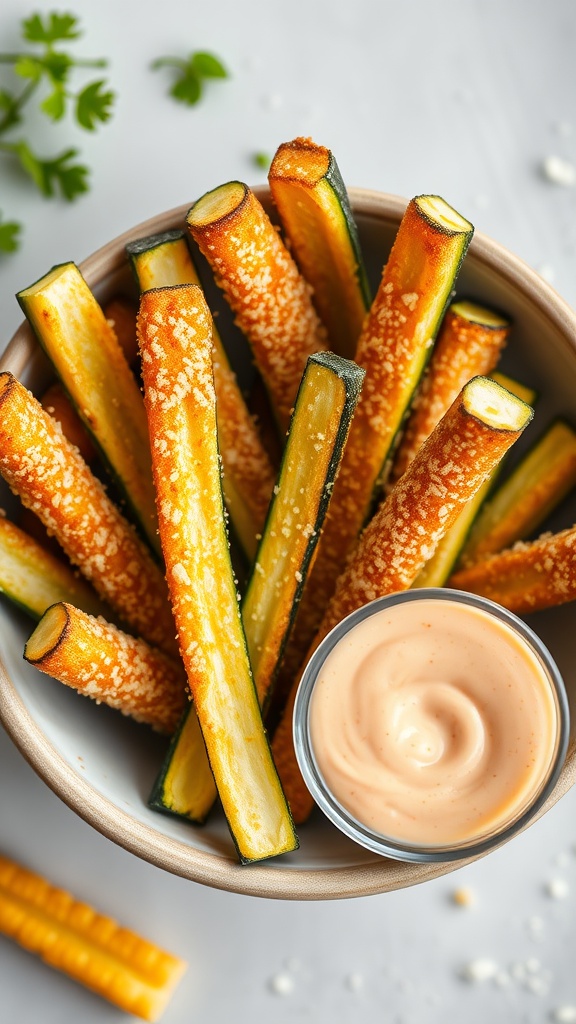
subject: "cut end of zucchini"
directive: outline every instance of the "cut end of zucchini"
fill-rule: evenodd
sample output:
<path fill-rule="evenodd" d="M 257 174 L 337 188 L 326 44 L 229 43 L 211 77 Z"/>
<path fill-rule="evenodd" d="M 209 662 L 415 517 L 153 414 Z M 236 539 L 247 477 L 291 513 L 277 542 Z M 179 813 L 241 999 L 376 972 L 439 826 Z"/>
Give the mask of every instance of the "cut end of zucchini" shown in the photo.
<path fill-rule="evenodd" d="M 187 217 L 187 222 L 191 227 L 200 228 L 208 226 L 225 218 L 237 210 L 244 200 L 248 192 L 248 186 L 240 182 L 234 181 L 225 184 L 205 194 L 191 208 Z"/>
<path fill-rule="evenodd" d="M 440 196 L 430 195 L 423 195 L 415 198 L 414 202 L 421 213 L 431 224 L 447 234 L 472 233 L 473 225 L 456 211 Z"/>
<path fill-rule="evenodd" d="M 44 614 L 25 646 L 24 654 L 25 660 L 33 664 L 41 661 L 49 652 L 53 651 L 60 641 L 63 635 L 69 620 L 68 612 L 65 604 L 61 603 L 50 606 Z"/>
<path fill-rule="evenodd" d="M 331 160 L 331 153 L 327 148 L 314 144 L 311 139 L 302 137 L 281 145 L 275 155 L 269 173 L 269 179 L 279 178 L 298 182 L 309 187 L 314 187 L 328 172 Z"/>
<path fill-rule="evenodd" d="M 75 276 L 79 273 L 77 266 L 72 261 L 65 263 L 56 265 L 46 274 L 30 286 L 17 293 L 17 298 L 21 306 L 25 305 L 27 299 L 43 291 L 62 276 L 70 273 Z"/>
<path fill-rule="evenodd" d="M 128 256 L 137 256 L 145 252 L 163 245 L 185 239 L 185 234 L 183 230 L 179 229 L 174 229 L 162 233 L 146 236 L 129 243 L 125 246 Z"/>
<path fill-rule="evenodd" d="M 494 381 L 529 405 L 533 405 L 537 399 L 538 395 L 536 390 L 515 380 L 500 372 L 494 371 L 490 376 Z"/>
<path fill-rule="evenodd" d="M 451 304 L 450 311 L 468 321 L 479 324 L 489 329 L 502 329 L 509 326 L 510 321 L 493 310 L 470 301 L 464 300 Z"/>
<path fill-rule="evenodd" d="M 524 402 L 496 383 L 493 379 L 484 377 L 475 377 L 464 388 L 462 392 L 462 400 L 465 408 L 468 413 L 494 429 L 514 432 L 522 430 L 532 418 L 533 410 Z"/>

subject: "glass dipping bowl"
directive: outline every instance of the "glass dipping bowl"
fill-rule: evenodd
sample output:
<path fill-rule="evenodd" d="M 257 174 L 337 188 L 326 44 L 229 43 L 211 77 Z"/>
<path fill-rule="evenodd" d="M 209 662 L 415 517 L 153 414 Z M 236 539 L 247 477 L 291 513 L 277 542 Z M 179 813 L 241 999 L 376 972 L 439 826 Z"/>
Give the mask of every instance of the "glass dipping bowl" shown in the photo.
<path fill-rule="evenodd" d="M 505 841 L 528 825 L 552 791 L 561 770 L 566 754 L 569 736 L 569 707 L 563 680 L 551 655 L 537 635 L 520 619 L 492 601 L 470 594 L 445 588 L 425 588 L 398 593 L 376 600 L 352 613 L 330 632 L 312 656 L 304 672 L 296 699 L 293 722 L 295 751 L 304 780 L 316 803 L 332 823 L 351 839 L 374 853 L 401 861 L 426 862 L 454 861 L 477 856 Z M 375 831 L 357 818 L 337 799 L 325 780 L 314 752 L 310 724 L 311 704 L 315 687 L 327 659 L 337 647 L 360 623 L 397 605 L 431 600 L 449 602 L 478 609 L 510 629 L 536 659 L 549 683 L 554 708 L 555 732 L 553 748 L 545 773 L 527 800 L 522 801 L 499 823 L 460 841 L 429 845 L 410 842 Z"/>

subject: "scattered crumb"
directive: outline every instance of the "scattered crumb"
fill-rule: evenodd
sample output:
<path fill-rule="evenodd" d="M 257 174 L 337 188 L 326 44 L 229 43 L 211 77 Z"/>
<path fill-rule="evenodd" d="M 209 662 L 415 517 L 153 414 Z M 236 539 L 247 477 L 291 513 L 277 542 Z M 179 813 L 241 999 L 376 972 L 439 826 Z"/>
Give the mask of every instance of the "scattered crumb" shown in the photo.
<path fill-rule="evenodd" d="M 559 1024 L 574 1024 L 576 1021 L 576 1006 L 567 1004 L 556 1008 L 551 1013 L 551 1019 Z"/>
<path fill-rule="evenodd" d="M 542 278 L 549 283 L 553 283 L 555 276 L 555 271 L 553 267 L 549 264 L 541 264 L 537 269 L 537 271 Z"/>
<path fill-rule="evenodd" d="M 294 989 L 294 979 L 287 973 L 282 972 L 273 976 L 269 981 L 269 988 L 275 994 L 284 996 L 292 993 Z"/>
<path fill-rule="evenodd" d="M 498 965 L 492 960 L 488 958 L 478 958 L 466 964 L 461 973 L 463 979 L 470 982 L 482 982 L 495 977 L 498 972 Z"/>
<path fill-rule="evenodd" d="M 552 183 L 568 187 L 576 184 L 576 167 L 571 163 L 558 156 L 551 155 L 544 159 L 542 166 L 542 172 L 545 178 Z"/>
<path fill-rule="evenodd" d="M 475 905 L 476 901 L 475 893 L 469 887 L 460 887 L 452 892 L 452 901 L 458 906 L 467 908 Z"/>
<path fill-rule="evenodd" d="M 345 979 L 345 986 L 351 991 L 356 993 L 360 991 L 364 988 L 364 978 L 359 972 L 354 972 L 347 975 Z"/>
<path fill-rule="evenodd" d="M 570 890 L 567 882 L 561 878 L 555 878 L 546 883 L 545 890 L 548 896 L 553 899 L 558 900 L 567 898 Z"/>

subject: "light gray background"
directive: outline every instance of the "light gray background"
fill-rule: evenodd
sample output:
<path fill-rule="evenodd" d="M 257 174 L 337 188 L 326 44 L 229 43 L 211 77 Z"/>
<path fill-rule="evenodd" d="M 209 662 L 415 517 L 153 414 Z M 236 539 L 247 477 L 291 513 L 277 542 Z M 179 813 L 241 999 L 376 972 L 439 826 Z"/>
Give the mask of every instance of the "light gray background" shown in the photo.
<path fill-rule="evenodd" d="M 1 261 L 1 348 L 21 319 L 13 294 L 60 261 L 82 259 L 107 240 L 158 211 L 189 201 L 227 178 L 263 182 L 250 157 L 302 133 L 333 148 L 347 183 L 406 195 L 436 191 L 490 235 L 546 274 L 568 302 L 576 303 L 576 190 L 547 182 L 541 172 L 542 160 L 553 153 L 576 163 L 576 10 L 572 0 L 541 2 L 407 2 L 294 0 L 289 4 L 251 0 L 199 4 L 177 0 L 84 0 L 73 5 L 87 31 L 77 50 L 111 59 L 110 78 L 119 95 L 114 120 L 95 135 L 75 137 L 93 168 L 92 193 L 71 206 L 43 200 L 1 160 L 1 210 L 27 224 L 22 251 Z M 189 960 L 190 969 L 164 1018 L 167 1024 L 310 1020 L 343 1023 L 359 1020 L 423 1024 L 465 1019 L 469 1024 L 546 1021 L 561 1004 L 576 1004 L 574 960 L 576 869 L 576 791 L 524 835 L 478 864 L 417 889 L 354 901 L 326 904 L 283 904 L 212 891 L 164 873 L 117 848 L 68 811 L 28 767 L 6 736 L 0 733 L 0 848 Z M 121 1021 L 123 1015 L 0 939 L 0 1020 L 67 1024 Z M 166 97 L 168 73 L 147 70 L 152 58 L 201 48 L 218 52 L 233 74 L 231 81 L 214 84 L 197 110 L 179 107 Z M 4 0 L 0 17 L 0 50 L 16 47 L 18 23 L 29 8 L 17 0 Z M 499 980 L 471 985 L 460 978 L 462 966 L 479 956 L 493 959 L 505 973 Z M 461 910 L 450 901 L 455 887 L 467 885 L 476 893 L 476 906 Z M 570 889 L 564 900 L 552 900 L 545 889 L 551 879 L 565 879 Z M 291 994 L 277 995 L 270 982 L 281 973 L 294 983 Z M 69 144 L 71 129 L 46 130 L 46 153 L 59 133 L 62 146 Z M 49 10 L 50 4 L 38 2 L 29 9 Z"/>

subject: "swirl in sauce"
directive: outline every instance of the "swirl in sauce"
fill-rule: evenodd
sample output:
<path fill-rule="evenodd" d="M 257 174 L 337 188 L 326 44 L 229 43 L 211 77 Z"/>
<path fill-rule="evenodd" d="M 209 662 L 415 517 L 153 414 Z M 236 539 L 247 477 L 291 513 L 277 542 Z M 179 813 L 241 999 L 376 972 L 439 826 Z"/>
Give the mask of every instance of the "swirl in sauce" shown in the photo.
<path fill-rule="evenodd" d="M 484 611 L 455 601 L 423 600 L 394 605 L 361 621 L 341 639 L 326 659 L 317 680 L 310 707 L 310 737 L 317 765 L 330 792 L 353 817 L 378 833 L 401 842 L 425 846 L 444 846 L 472 841 L 502 829 L 518 817 L 536 797 L 549 772 L 557 742 L 557 714 L 552 684 L 537 655 L 511 627 Z"/>

